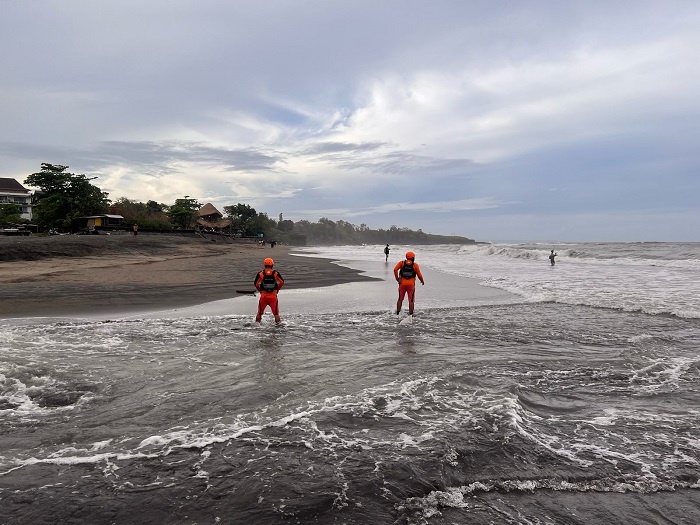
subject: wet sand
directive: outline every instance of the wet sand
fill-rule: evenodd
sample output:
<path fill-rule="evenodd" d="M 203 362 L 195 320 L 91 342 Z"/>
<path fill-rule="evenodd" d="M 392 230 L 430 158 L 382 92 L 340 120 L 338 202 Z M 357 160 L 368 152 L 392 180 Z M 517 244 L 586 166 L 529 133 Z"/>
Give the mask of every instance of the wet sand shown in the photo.
<path fill-rule="evenodd" d="M 286 289 L 318 287 L 372 279 L 347 268 L 341 271 L 327 259 L 293 256 L 287 246 L 261 247 L 253 243 L 219 238 L 193 238 L 140 235 L 100 236 L 0 238 L 0 284 L 3 290 L 3 300 L 0 304 L 0 318 L 25 317 L 44 317 L 132 312 L 186 307 L 238 296 L 244 291 L 254 291 L 253 280 L 265 257 L 273 257 L 276 269 L 284 276 Z"/>

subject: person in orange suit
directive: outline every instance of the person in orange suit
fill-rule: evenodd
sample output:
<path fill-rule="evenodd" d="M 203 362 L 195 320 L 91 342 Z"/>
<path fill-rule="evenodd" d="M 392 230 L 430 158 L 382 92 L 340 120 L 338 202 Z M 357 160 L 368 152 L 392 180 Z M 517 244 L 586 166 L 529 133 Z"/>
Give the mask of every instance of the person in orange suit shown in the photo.
<path fill-rule="evenodd" d="M 284 280 L 277 270 L 273 270 L 274 262 L 272 258 L 266 258 L 263 263 L 265 268 L 257 274 L 254 283 L 256 289 L 260 292 L 260 296 L 257 313 L 255 321 L 260 323 L 265 309 L 269 306 L 273 314 L 276 323 L 280 323 L 279 307 L 277 295 L 284 284 Z"/>
<path fill-rule="evenodd" d="M 400 313 L 404 297 L 408 294 L 409 310 L 409 315 L 413 315 L 415 298 L 415 282 L 417 277 L 420 280 L 421 284 L 425 284 L 419 265 L 415 261 L 415 256 L 414 252 L 410 251 L 406 253 L 405 260 L 398 262 L 394 268 L 394 276 L 399 286 L 399 295 L 396 307 L 396 315 Z"/>

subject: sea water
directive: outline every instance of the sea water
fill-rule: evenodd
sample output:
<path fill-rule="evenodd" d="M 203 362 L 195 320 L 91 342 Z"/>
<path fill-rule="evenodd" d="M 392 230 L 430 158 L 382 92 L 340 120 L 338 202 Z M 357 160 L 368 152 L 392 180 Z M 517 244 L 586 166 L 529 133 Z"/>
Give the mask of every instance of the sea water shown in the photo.
<path fill-rule="evenodd" d="M 700 347 L 700 245 L 679 243 L 573 244 L 502 243 L 489 245 L 393 247 L 387 263 L 381 246 L 312 248 L 299 255 L 332 258 L 341 273 L 346 266 L 360 269 L 377 281 L 305 290 L 287 290 L 280 294 L 283 324 L 275 326 L 268 312 L 261 326 L 252 322 L 256 298 L 246 297 L 190 308 L 119 318 L 4 320 L 0 328 L 0 523 L 640 523 L 696 523 L 700 521 Z M 392 269 L 408 248 L 415 252 L 427 284 L 417 288 L 415 322 L 403 326 L 394 311 L 397 293 Z M 553 268 L 547 259 L 551 248 L 559 253 Z"/>
<path fill-rule="evenodd" d="M 685 318 L 700 318 L 700 243 L 587 243 L 583 244 L 497 243 L 493 244 L 448 245 L 418 247 L 398 246 L 392 248 L 389 259 L 392 267 L 409 250 L 416 252 L 421 268 L 431 268 L 447 274 L 458 275 L 478 279 L 481 284 L 514 293 L 528 302 L 553 302 L 641 312 L 652 314 L 669 314 Z M 322 256 L 339 260 L 376 261 L 384 256 L 377 254 L 377 246 L 342 246 L 310 250 Z M 554 267 L 550 265 L 548 257 L 552 248 L 557 254 Z"/>

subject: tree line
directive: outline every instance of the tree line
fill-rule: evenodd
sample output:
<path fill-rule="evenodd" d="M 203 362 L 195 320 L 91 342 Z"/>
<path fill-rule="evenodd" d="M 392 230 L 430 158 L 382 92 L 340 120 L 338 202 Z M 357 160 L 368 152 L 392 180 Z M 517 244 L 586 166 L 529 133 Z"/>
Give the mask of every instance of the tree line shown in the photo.
<path fill-rule="evenodd" d="M 137 223 L 141 229 L 167 230 L 195 228 L 202 203 L 187 195 L 170 205 L 150 200 L 144 203 L 122 197 L 111 202 L 108 194 L 92 183 L 94 179 L 81 174 L 68 173 L 68 166 L 41 163 L 41 170 L 28 176 L 24 183 L 37 188 L 33 210 L 34 222 L 44 230 L 55 229 L 62 231 L 70 231 L 73 220 L 79 217 L 106 214 L 111 207 L 123 217 L 123 225 L 127 228 Z M 342 220 L 334 221 L 323 217 L 316 222 L 285 220 L 281 213 L 277 221 L 243 203 L 223 207 L 224 213 L 232 222 L 225 232 L 237 236 L 258 236 L 292 244 L 414 244 L 471 243 L 475 241 L 464 237 L 435 235 L 394 226 L 387 229 L 370 229 L 364 223 L 358 226 Z M 17 205 L 0 205 L 0 222 L 22 223 Z"/>
<path fill-rule="evenodd" d="M 425 233 L 421 229 L 417 230 L 392 225 L 387 229 L 370 229 L 366 224 L 356 225 L 342 220 L 334 221 L 327 218 L 321 218 L 316 223 L 303 220 L 293 223 L 293 232 L 305 236 L 309 244 L 322 245 L 399 244 L 470 244 L 476 241 L 460 236 L 448 236 Z"/>

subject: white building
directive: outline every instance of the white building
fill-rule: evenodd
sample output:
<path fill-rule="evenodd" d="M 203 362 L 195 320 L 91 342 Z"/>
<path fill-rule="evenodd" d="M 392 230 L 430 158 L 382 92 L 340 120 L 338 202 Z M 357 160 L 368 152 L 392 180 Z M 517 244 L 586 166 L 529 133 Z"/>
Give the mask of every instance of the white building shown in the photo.
<path fill-rule="evenodd" d="M 21 218 L 32 220 L 32 198 L 31 191 L 22 186 L 16 179 L 8 178 L 0 178 L 0 204 L 14 204 L 20 207 L 21 211 Z"/>

